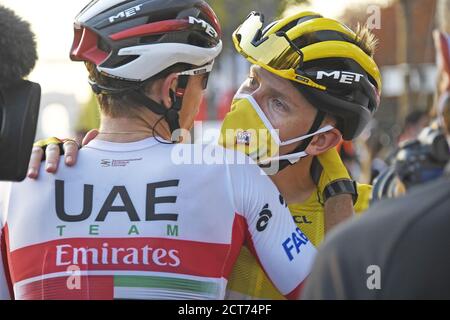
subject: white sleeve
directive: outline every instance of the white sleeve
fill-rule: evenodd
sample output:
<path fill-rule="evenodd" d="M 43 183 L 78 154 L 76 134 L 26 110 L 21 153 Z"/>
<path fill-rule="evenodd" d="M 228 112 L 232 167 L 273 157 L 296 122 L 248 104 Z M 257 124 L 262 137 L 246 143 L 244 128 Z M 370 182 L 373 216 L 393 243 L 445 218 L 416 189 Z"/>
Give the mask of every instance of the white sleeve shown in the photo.
<path fill-rule="evenodd" d="M 3 257 L 3 253 L 6 252 L 5 248 L 5 244 L 3 240 L 3 230 L 5 222 L 5 201 L 9 194 L 9 185 L 6 183 L 0 183 L 0 300 L 4 300 L 11 299 L 9 292 L 8 283 L 6 277 L 5 271 L 7 267 L 6 262 L 6 258 Z"/>
<path fill-rule="evenodd" d="M 267 275 L 282 294 L 289 298 L 297 297 L 304 281 L 309 274 L 316 254 L 316 249 L 308 239 L 296 225 L 284 201 L 276 187 L 269 178 L 255 165 L 230 165 L 229 170 L 234 203 L 237 212 L 245 218 L 247 225 L 247 245 L 257 259 Z"/>
<path fill-rule="evenodd" d="M 2 255 L 3 249 L 1 253 L 0 251 L 0 300 L 6 300 L 10 299 L 10 297 L 7 280 L 6 281 L 5 268 L 7 267 L 4 263 Z M 3 246 L 2 239 L 0 238 L 0 245 Z M 0 231 L 0 235 L 1 237 L 1 229 Z"/>

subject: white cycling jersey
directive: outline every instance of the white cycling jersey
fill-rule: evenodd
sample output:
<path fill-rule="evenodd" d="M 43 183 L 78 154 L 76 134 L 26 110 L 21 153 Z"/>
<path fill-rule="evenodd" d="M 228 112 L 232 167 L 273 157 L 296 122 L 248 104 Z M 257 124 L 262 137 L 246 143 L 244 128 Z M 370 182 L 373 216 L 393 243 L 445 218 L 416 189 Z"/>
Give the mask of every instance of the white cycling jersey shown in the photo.
<path fill-rule="evenodd" d="M 94 140 L 80 151 L 76 167 L 66 167 L 61 163 L 57 174 L 49 174 L 41 170 L 40 178 L 19 183 L 2 183 L 0 190 L 0 225 L 3 268 L 0 264 L 0 297 L 22 299 L 222 299 L 230 272 L 243 244 L 249 247 L 277 288 L 285 295 L 295 294 L 309 273 L 316 250 L 295 224 L 276 187 L 254 164 L 231 164 L 235 153 L 214 145 L 215 151 L 224 153 L 225 164 L 174 164 L 172 158 L 174 145 L 160 144 L 153 138 L 131 143 L 116 143 Z M 190 152 L 199 147 L 193 145 L 177 145 L 178 150 Z"/>

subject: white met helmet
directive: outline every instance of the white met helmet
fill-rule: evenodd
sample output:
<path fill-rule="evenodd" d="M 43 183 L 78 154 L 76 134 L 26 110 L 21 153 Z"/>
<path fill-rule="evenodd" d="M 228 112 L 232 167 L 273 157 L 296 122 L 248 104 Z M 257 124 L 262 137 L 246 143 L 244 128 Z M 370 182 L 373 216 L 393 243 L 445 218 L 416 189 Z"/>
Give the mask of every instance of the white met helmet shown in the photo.
<path fill-rule="evenodd" d="M 199 66 L 205 65 L 215 59 L 220 53 L 222 48 L 221 35 L 221 28 L 215 13 L 205 1 L 201 0 L 93 0 L 77 16 L 74 23 L 75 35 L 71 53 L 71 59 L 77 61 L 89 61 L 95 64 L 100 72 L 108 76 L 125 80 L 143 81 L 178 63 L 183 63 Z"/>
<path fill-rule="evenodd" d="M 222 51 L 221 28 L 216 15 L 209 5 L 204 0 L 92 0 L 76 17 L 74 25 L 74 39 L 70 55 L 73 61 L 87 61 L 94 64 L 102 75 L 132 84 L 121 89 L 104 87 L 91 81 L 91 85 L 95 93 L 110 94 L 121 94 L 127 92 L 131 98 L 165 118 L 172 132 L 179 128 L 178 115 L 181 105 L 183 94 L 189 75 L 210 72 L 214 60 Z M 141 85 L 148 79 L 177 64 L 187 65 L 185 72 L 180 73 L 179 82 L 179 91 L 172 93 L 173 106 L 168 109 L 144 95 Z"/>

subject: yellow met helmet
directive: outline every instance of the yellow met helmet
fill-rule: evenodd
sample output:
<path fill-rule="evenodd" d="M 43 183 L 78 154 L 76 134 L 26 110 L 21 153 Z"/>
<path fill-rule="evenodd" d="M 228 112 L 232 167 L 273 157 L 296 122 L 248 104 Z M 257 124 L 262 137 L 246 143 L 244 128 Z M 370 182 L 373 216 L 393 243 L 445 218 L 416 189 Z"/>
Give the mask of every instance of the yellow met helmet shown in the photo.
<path fill-rule="evenodd" d="M 371 53 L 358 45 L 358 35 L 342 23 L 332 19 L 325 18 L 314 12 L 307 11 L 298 13 L 273 23 L 264 28 L 264 18 L 260 13 L 252 12 L 233 34 L 233 41 L 237 51 L 252 63 L 258 65 L 271 72 L 291 81 L 300 91 L 311 104 L 323 113 L 332 115 L 337 121 L 337 127 L 341 132 L 345 140 L 350 140 L 358 136 L 370 120 L 379 105 L 381 90 L 381 75 Z"/>

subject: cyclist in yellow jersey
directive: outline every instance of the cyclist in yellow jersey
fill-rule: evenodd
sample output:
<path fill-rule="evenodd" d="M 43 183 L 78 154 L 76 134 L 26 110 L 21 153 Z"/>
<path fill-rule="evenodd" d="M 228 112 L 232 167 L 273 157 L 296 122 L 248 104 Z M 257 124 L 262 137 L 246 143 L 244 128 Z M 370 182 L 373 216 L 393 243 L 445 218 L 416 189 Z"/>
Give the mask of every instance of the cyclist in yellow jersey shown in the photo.
<path fill-rule="evenodd" d="M 220 142 L 227 147 L 241 149 L 263 165 L 276 162 L 277 172 L 271 177 L 282 195 L 279 200 L 288 205 L 295 221 L 315 246 L 319 245 L 330 228 L 356 213 L 362 213 L 368 206 L 372 186 L 353 183 L 335 147 L 343 139 L 350 140 L 359 135 L 378 107 L 381 88 L 380 74 L 373 58 L 373 36 L 364 28 L 355 33 L 337 21 L 324 18 L 314 12 L 301 12 L 269 25 L 263 30 L 262 16 L 252 13 L 233 35 L 233 40 L 238 51 L 253 64 L 249 77 L 242 85 L 233 102 L 232 109 L 224 120 Z M 282 297 L 267 278 L 256 260 L 252 258 L 248 250 L 243 248 L 228 283 L 228 298 L 271 299 L 281 299 Z M 254 141 L 250 133 L 252 129 L 265 131 L 267 145 L 261 146 L 261 140 Z M 66 142 L 67 155 L 76 156 L 76 149 Z M 232 131 L 231 144 L 227 138 L 227 128 Z M 52 155 L 53 161 L 58 157 Z"/>
<path fill-rule="evenodd" d="M 253 12 L 232 36 L 237 51 L 253 64 L 247 80 L 238 91 L 222 126 L 220 144 L 243 151 L 266 168 L 283 197 L 291 212 L 295 222 L 316 247 L 321 243 L 326 232 L 334 225 L 353 215 L 353 210 L 341 205 L 337 207 L 329 206 L 337 196 L 345 195 L 354 201 L 354 213 L 359 214 L 368 208 L 372 186 L 353 183 L 335 147 L 342 139 L 351 140 L 360 134 L 378 107 L 381 88 L 380 73 L 373 59 L 374 38 L 368 30 L 360 28 L 356 33 L 336 20 L 327 19 L 314 12 L 300 12 L 264 27 L 263 16 Z M 242 249 L 229 281 L 227 297 L 231 299 L 283 299 L 247 249 Z M 335 221 L 329 221 L 331 216 L 328 211 L 336 211 Z M 268 164 L 275 164 L 275 172 Z"/>
<path fill-rule="evenodd" d="M 321 175 L 319 184 L 316 189 L 307 200 L 301 203 L 293 203 L 288 205 L 295 222 L 298 226 L 307 236 L 316 247 L 323 241 L 325 233 L 324 208 L 321 202 L 319 190 L 323 190 L 328 182 L 335 180 L 340 179 L 348 174 L 344 166 L 335 149 L 333 149 L 325 156 L 332 159 L 334 163 L 330 167 L 334 168 L 332 175 L 328 175 L 326 169 Z M 248 249 L 243 248 L 229 280 L 227 298 L 232 299 L 285 299 L 272 284 L 263 271 Z M 359 215 L 368 208 L 372 190 L 372 186 L 364 184 L 357 184 L 358 197 L 354 207 L 355 213 Z"/>

